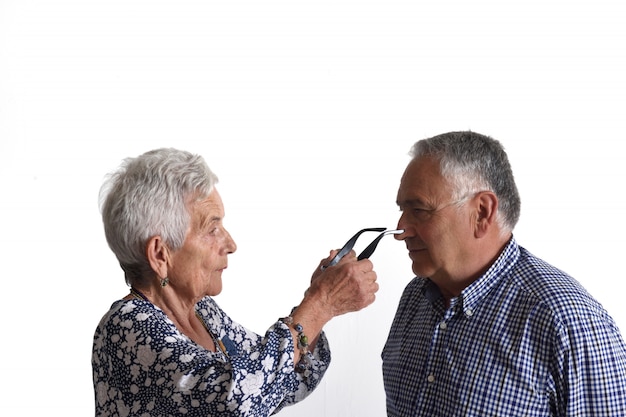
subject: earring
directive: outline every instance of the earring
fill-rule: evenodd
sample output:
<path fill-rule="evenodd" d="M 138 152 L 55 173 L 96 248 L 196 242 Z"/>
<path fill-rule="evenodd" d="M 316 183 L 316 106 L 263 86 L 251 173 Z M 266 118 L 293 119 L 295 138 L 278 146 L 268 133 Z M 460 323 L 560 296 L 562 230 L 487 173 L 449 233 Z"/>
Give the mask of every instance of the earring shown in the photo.
<path fill-rule="evenodd" d="M 169 282 L 169 278 L 165 277 L 160 280 L 161 287 L 165 287 L 167 286 Z"/>

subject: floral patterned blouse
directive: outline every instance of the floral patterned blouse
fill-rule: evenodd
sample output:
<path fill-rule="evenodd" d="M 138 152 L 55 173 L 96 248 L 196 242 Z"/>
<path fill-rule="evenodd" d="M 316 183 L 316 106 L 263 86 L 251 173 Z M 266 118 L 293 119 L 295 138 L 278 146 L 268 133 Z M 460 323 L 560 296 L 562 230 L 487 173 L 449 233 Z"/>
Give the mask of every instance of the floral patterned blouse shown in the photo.
<path fill-rule="evenodd" d="M 310 372 L 307 378 L 294 370 L 294 343 L 289 327 L 279 320 L 269 328 L 264 337 L 248 330 L 231 320 L 210 297 L 205 297 L 196 306 L 198 315 L 217 338 L 218 352 L 208 351 L 178 331 L 162 310 L 145 300 L 137 299 L 115 301 L 96 328 L 93 345 L 92 361 L 96 417 L 217 416 L 269 416 L 284 407 L 302 400 L 318 385 L 330 362 L 330 353 L 327 340 L 322 332 L 314 352 Z"/>

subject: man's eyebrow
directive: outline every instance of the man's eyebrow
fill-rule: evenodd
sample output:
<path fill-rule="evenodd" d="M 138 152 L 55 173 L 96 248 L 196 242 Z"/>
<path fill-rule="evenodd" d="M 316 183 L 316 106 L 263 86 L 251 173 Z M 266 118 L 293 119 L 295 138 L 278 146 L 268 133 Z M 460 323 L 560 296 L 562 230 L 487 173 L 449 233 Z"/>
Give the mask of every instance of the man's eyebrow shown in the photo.
<path fill-rule="evenodd" d="M 418 205 L 422 206 L 426 204 L 420 199 L 418 198 L 414 198 L 416 199 L 411 199 L 399 201 L 395 201 L 398 206 L 413 206 Z"/>
<path fill-rule="evenodd" d="M 203 229 L 208 228 L 211 224 L 215 223 L 219 223 L 222 219 L 221 217 L 217 216 L 205 216 L 207 217 L 202 218 L 200 222 L 200 226 L 202 230 Z"/>

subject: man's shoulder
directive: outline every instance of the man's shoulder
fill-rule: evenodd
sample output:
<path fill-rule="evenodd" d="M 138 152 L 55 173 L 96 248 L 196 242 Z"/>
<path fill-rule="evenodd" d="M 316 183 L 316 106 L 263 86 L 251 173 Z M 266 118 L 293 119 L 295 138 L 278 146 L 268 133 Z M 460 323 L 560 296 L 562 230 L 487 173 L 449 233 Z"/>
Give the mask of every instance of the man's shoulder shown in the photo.
<path fill-rule="evenodd" d="M 559 320 L 564 321 L 589 315 L 600 315 L 605 316 L 606 312 L 598 302 L 586 289 L 580 282 L 567 273 L 542 259 L 535 256 L 525 249 L 520 247 L 520 257 L 514 268 L 510 272 L 510 283 L 524 296 L 547 309 Z"/>

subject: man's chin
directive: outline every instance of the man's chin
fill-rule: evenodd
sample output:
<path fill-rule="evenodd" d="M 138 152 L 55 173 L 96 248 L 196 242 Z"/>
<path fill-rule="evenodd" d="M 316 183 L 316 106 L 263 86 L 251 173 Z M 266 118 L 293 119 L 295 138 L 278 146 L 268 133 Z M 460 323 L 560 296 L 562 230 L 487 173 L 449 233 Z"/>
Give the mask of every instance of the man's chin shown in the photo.
<path fill-rule="evenodd" d="M 414 262 L 412 266 L 412 270 L 415 275 L 415 276 L 420 277 L 426 278 L 431 276 L 433 272 L 431 268 L 426 267 L 422 264 L 417 264 Z"/>

